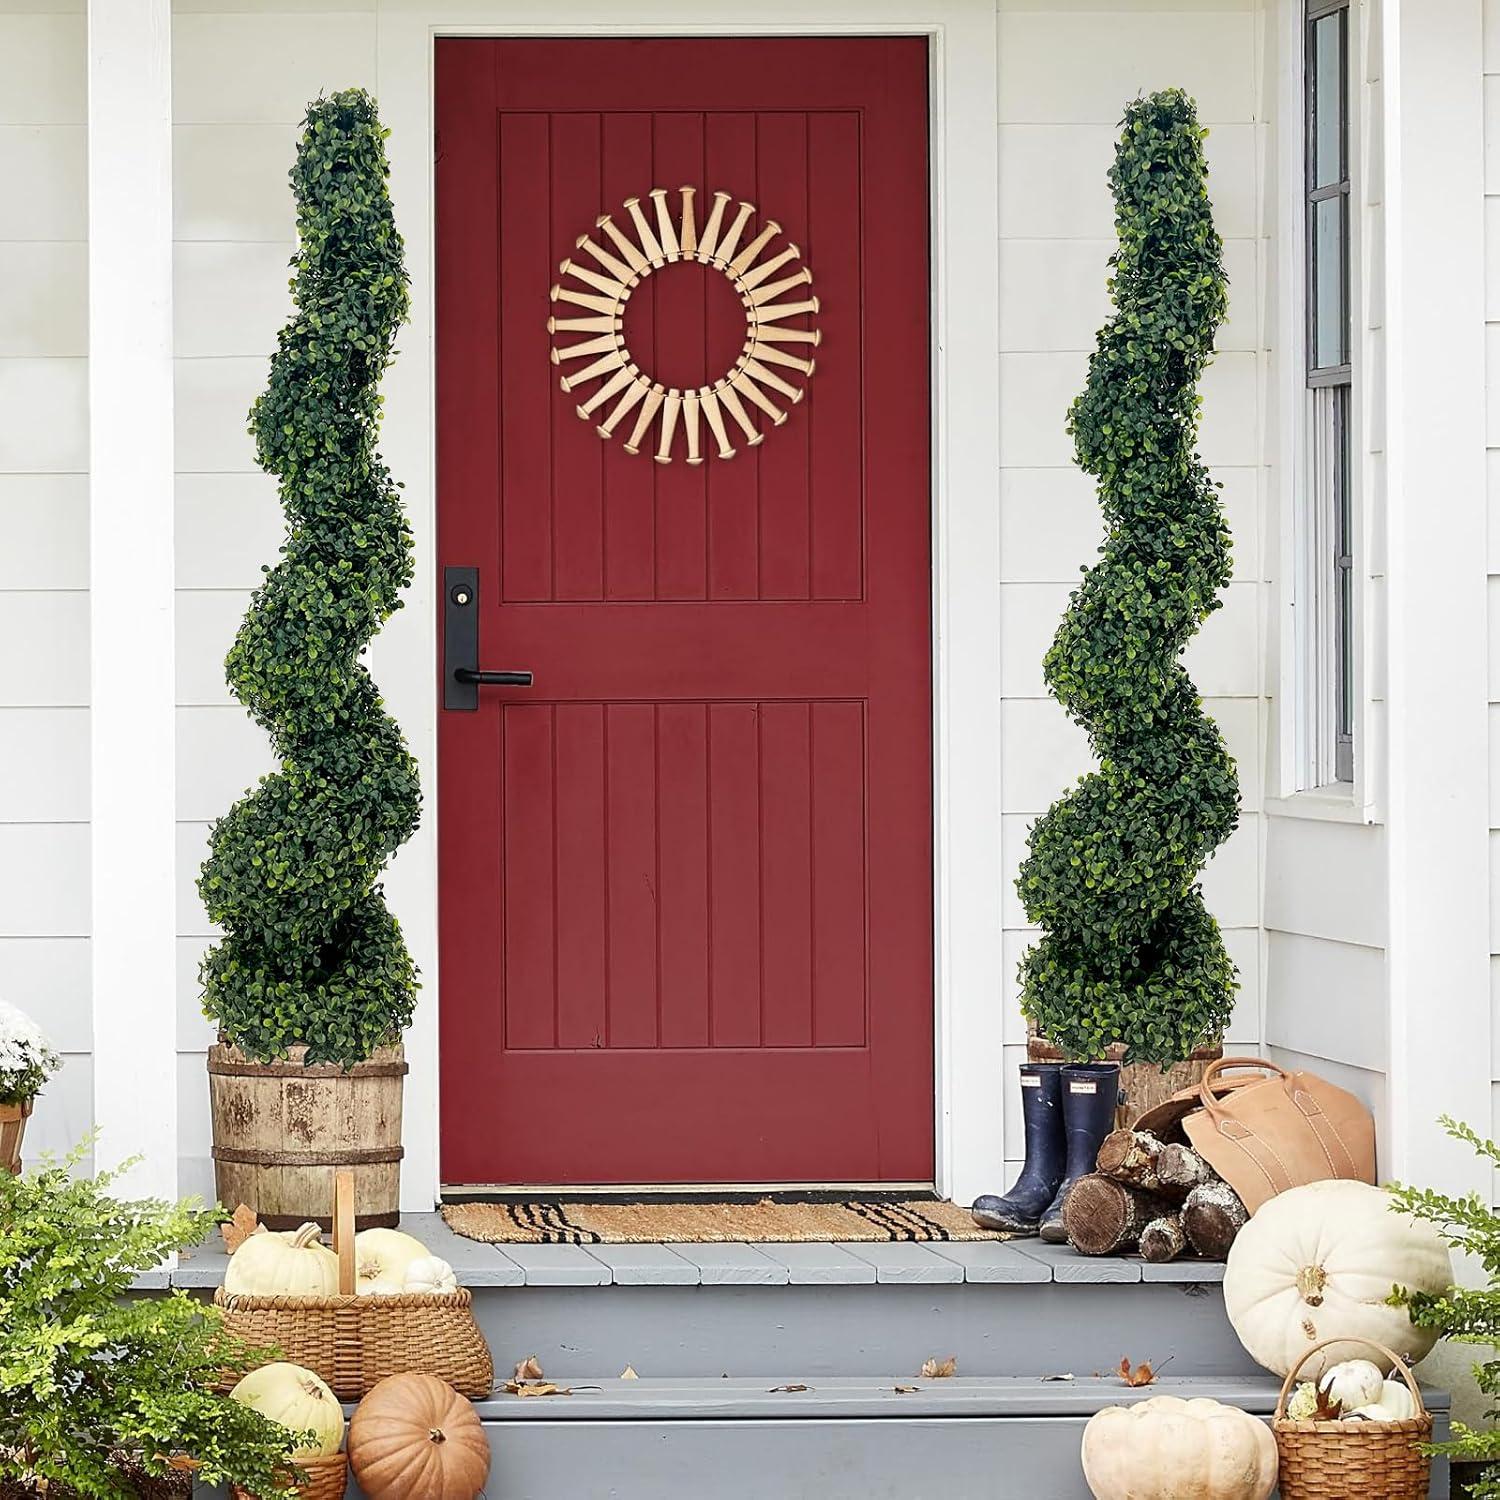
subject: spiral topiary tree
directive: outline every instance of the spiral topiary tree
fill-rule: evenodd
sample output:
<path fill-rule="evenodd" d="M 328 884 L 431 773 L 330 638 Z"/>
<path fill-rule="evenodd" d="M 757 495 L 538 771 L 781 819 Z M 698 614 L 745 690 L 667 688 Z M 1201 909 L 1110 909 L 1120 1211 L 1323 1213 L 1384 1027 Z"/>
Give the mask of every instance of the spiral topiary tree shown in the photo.
<path fill-rule="evenodd" d="M 1118 1041 L 1131 1061 L 1169 1063 L 1222 1036 L 1232 1009 L 1237 977 L 1196 879 L 1203 862 L 1236 826 L 1240 800 L 1233 762 L 1179 659 L 1189 638 L 1215 608 L 1230 575 L 1230 540 L 1215 484 L 1195 453 L 1199 408 L 1196 388 L 1226 309 L 1226 277 L 1207 190 L 1203 138 L 1192 99 L 1170 89 L 1131 103 L 1110 173 L 1118 238 L 1110 288 L 1116 312 L 1099 334 L 1085 389 L 1070 408 L 1069 425 L 1079 465 L 1096 477 L 1107 530 L 1099 561 L 1086 571 L 1045 660 L 1046 681 L 1059 703 L 1087 732 L 1098 764 L 1035 825 L 1017 884 L 1028 916 L 1045 931 L 1021 965 L 1022 1008 L 1044 1036 L 1073 1058 L 1096 1058 Z"/>
<path fill-rule="evenodd" d="M 398 1036 L 413 1015 L 417 976 L 402 935 L 377 883 L 383 864 L 414 831 L 421 807 L 417 768 L 360 659 L 371 637 L 396 610 L 413 570 L 412 541 L 396 485 L 375 449 L 381 405 L 377 387 L 408 309 L 408 279 L 388 191 L 384 133 L 371 97 L 351 90 L 311 105 L 290 177 L 298 210 L 299 247 L 292 284 L 295 312 L 279 338 L 268 385 L 249 413 L 259 464 L 278 477 L 288 527 L 279 562 L 257 590 L 225 663 L 229 686 L 269 735 L 281 766 L 215 824 L 198 887 L 209 914 L 225 931 L 202 965 L 205 1011 L 228 1040 L 264 1062 L 306 1043 L 306 1059 L 351 1065 Z"/>

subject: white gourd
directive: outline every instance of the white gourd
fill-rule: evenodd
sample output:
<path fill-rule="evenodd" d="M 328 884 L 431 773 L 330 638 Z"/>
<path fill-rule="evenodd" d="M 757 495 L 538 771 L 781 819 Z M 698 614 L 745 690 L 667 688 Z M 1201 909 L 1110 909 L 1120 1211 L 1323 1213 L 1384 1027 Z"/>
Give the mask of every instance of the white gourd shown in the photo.
<path fill-rule="evenodd" d="M 308 1222 L 296 1230 L 283 1233 L 257 1232 L 243 1241 L 231 1257 L 224 1278 L 225 1293 L 233 1295 L 326 1297 L 338 1293 L 338 1257 L 320 1241 L 318 1224 Z"/>
<path fill-rule="evenodd" d="M 1275 1486 L 1278 1464 L 1276 1444 L 1267 1426 L 1244 1412 L 1211 1400 L 1160 1396 L 1129 1407 L 1109 1406 L 1090 1419 L 1083 1436 L 1082 1461 L 1086 1480 L 1096 1500 L 1264 1500 Z"/>
<path fill-rule="evenodd" d="M 316 1439 L 312 1445 L 295 1450 L 291 1456 L 294 1462 L 338 1453 L 343 1440 L 345 1425 L 342 1409 L 332 1390 L 316 1373 L 294 1364 L 277 1362 L 259 1368 L 242 1378 L 230 1393 L 232 1399 L 256 1410 L 271 1421 L 294 1432 L 312 1431 Z"/>
<path fill-rule="evenodd" d="M 416 1260 L 430 1257 L 430 1252 L 419 1240 L 400 1231 L 386 1228 L 374 1228 L 362 1231 L 355 1236 L 356 1292 L 360 1295 L 398 1295 L 404 1291 L 408 1267 Z"/>
<path fill-rule="evenodd" d="M 1346 1411 L 1373 1404 L 1380 1400 L 1384 1379 L 1379 1368 L 1368 1360 L 1356 1359 L 1342 1362 L 1326 1371 L 1319 1382 L 1319 1388 L 1340 1404 Z"/>
<path fill-rule="evenodd" d="M 1354 1416 L 1379 1421 L 1405 1421 L 1416 1416 L 1415 1402 L 1410 1391 L 1403 1381 L 1383 1381 L 1381 1396 L 1377 1402 L 1364 1405 L 1353 1412 Z"/>
<path fill-rule="evenodd" d="M 1387 1301 L 1394 1286 L 1441 1295 L 1453 1282 L 1450 1250 L 1434 1228 L 1394 1209 L 1390 1195 L 1380 1188 L 1351 1180 L 1329 1180 L 1294 1188 L 1267 1201 L 1239 1233 L 1229 1254 L 1223 1286 L 1227 1314 L 1244 1347 L 1261 1366 L 1283 1376 L 1312 1345 L 1324 1340 L 1340 1341 L 1310 1357 L 1302 1371 L 1315 1381 L 1339 1362 L 1368 1354 L 1367 1340 L 1385 1346 L 1413 1363 L 1426 1356 L 1436 1342 L 1436 1331 L 1414 1327 L 1406 1310 Z"/>
<path fill-rule="evenodd" d="M 457 1280 L 452 1266 L 438 1256 L 423 1256 L 411 1262 L 407 1268 L 403 1291 L 420 1294 L 451 1293 L 457 1291 Z"/>

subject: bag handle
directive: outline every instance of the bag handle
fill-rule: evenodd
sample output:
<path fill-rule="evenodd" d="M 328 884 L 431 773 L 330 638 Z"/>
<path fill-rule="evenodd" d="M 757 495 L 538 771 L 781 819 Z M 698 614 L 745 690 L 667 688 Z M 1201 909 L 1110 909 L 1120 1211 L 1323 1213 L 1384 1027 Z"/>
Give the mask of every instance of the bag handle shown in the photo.
<path fill-rule="evenodd" d="M 1243 1083 L 1249 1080 L 1220 1080 L 1220 1074 L 1228 1068 L 1254 1068 L 1286 1080 L 1291 1076 L 1285 1070 L 1268 1060 L 1256 1057 L 1237 1056 L 1217 1059 L 1206 1068 L 1199 1086 L 1200 1099 L 1203 1107 L 1211 1115 L 1217 1117 L 1217 1097 L 1214 1091 L 1215 1084 L 1226 1091 L 1236 1083 Z"/>
<path fill-rule="evenodd" d="M 1274 1416 L 1275 1421 L 1285 1420 L 1288 1398 L 1299 1374 L 1309 1358 L 1320 1351 L 1335 1345 L 1355 1343 L 1377 1351 L 1386 1357 L 1401 1375 L 1413 1396 L 1416 1417 L 1423 1418 L 1428 1414 L 1419 1388 L 1406 1361 L 1389 1348 L 1373 1340 L 1356 1336 L 1352 1338 L 1323 1340 L 1307 1349 L 1287 1373 L 1280 1392 Z"/>
<path fill-rule="evenodd" d="M 334 1247 L 338 1257 L 338 1285 L 340 1296 L 354 1296 L 356 1289 L 355 1220 L 355 1186 L 353 1169 L 341 1168 L 335 1172 L 334 1193 L 333 1232 Z"/>

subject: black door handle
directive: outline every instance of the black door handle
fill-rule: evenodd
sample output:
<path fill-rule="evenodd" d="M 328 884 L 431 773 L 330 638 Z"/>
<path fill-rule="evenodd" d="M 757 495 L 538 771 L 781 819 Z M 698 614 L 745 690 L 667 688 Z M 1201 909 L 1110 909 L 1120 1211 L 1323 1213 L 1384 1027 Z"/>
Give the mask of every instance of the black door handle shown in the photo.
<path fill-rule="evenodd" d="M 478 710 L 480 686 L 530 687 L 533 683 L 533 673 L 527 670 L 483 670 L 479 668 L 479 570 L 471 567 L 446 567 L 444 573 L 443 705 L 445 709 L 470 712 Z"/>
<path fill-rule="evenodd" d="M 453 675 L 456 681 L 464 684 L 510 686 L 531 686 L 533 682 L 533 674 L 529 671 L 482 670 L 465 667 L 454 668 Z"/>

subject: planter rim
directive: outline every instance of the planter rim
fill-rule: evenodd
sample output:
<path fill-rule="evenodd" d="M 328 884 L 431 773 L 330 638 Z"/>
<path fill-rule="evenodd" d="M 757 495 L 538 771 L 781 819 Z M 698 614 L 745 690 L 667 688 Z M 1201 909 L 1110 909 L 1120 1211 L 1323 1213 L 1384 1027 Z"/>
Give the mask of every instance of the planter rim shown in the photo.
<path fill-rule="evenodd" d="M 410 1069 L 405 1059 L 403 1043 L 399 1041 L 380 1047 L 369 1058 L 346 1067 L 333 1062 L 308 1064 L 302 1061 L 307 1049 L 304 1043 L 290 1048 L 287 1058 L 268 1063 L 257 1061 L 234 1044 L 220 1041 L 211 1046 L 207 1054 L 208 1072 L 228 1076 L 321 1078 L 405 1076 Z"/>
<path fill-rule="evenodd" d="M 12 1121 L 28 1119 L 33 1112 L 36 1095 L 16 1103 L 0 1103 L 0 1121 Z"/>

